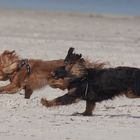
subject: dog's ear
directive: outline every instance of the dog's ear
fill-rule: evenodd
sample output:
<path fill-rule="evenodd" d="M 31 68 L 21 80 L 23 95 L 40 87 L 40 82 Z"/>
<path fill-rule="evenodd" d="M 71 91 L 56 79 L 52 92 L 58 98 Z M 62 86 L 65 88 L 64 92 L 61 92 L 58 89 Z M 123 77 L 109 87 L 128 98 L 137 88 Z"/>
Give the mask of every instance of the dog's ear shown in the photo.
<path fill-rule="evenodd" d="M 1 64 L 5 65 L 6 64 L 7 64 L 14 59 L 13 58 L 15 59 L 16 54 L 14 49 L 13 51 L 6 50 L 0 55 L 0 60 Z"/>
<path fill-rule="evenodd" d="M 68 55 L 71 55 L 73 53 L 74 49 L 75 48 L 70 47 L 72 48 L 69 48 L 68 53 Z"/>
<path fill-rule="evenodd" d="M 8 54 L 6 55 L 10 54 L 13 55 L 11 54 L 15 54 L 15 50 L 12 51 L 6 50 L 2 53 L 4 54 Z"/>
<path fill-rule="evenodd" d="M 6 74 L 11 74 L 16 68 L 17 70 L 17 62 L 16 62 L 12 64 L 4 68 L 3 67 L 3 72 Z"/>
<path fill-rule="evenodd" d="M 4 58 L 8 58 L 7 57 L 11 58 L 11 57 L 16 55 L 15 50 L 12 51 L 6 50 L 2 53 L 2 57 Z"/>
<path fill-rule="evenodd" d="M 82 54 L 78 54 L 74 53 L 73 54 L 74 48 L 70 48 L 68 51 L 67 55 L 64 60 L 65 64 L 73 63 L 82 58 Z"/>
<path fill-rule="evenodd" d="M 74 48 L 70 47 L 72 48 L 69 48 L 68 52 L 64 60 L 65 63 L 68 63 L 68 61 L 72 55 L 74 50 Z"/>

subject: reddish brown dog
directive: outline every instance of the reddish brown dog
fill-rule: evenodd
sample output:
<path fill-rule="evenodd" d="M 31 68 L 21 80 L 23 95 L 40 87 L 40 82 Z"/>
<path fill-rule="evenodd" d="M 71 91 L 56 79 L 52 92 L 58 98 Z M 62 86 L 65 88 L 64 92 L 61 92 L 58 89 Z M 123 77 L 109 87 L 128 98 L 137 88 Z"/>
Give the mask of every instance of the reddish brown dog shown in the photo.
<path fill-rule="evenodd" d="M 20 59 L 18 55 L 16 55 L 15 51 L 9 51 L 5 50 L 0 56 L 0 80 L 10 80 L 10 84 L 6 85 L 7 86 L 0 87 L 0 94 L 12 94 L 17 92 L 23 89 L 25 90 L 25 98 L 29 99 L 34 90 L 39 89 L 47 85 L 48 85 L 62 89 L 62 90 L 67 88 L 66 87 L 64 82 L 62 79 L 58 80 L 53 79 L 51 73 L 53 71 L 58 67 L 63 66 L 64 62 L 62 59 L 58 60 L 46 61 L 40 60 L 30 59 L 25 63 L 28 63 L 19 68 L 22 64 L 20 63 L 24 62 Z M 26 67 L 28 64 L 28 69 Z M 30 73 L 27 71 L 30 70 Z"/>

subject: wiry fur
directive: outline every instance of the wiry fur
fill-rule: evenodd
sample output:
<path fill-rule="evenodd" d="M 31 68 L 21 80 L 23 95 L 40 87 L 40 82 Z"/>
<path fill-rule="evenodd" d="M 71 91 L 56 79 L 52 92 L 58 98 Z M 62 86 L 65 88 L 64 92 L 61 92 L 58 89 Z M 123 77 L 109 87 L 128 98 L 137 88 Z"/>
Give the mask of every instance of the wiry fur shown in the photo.
<path fill-rule="evenodd" d="M 82 58 L 81 57 L 76 60 L 71 62 L 71 58 L 76 56 L 76 54 L 71 57 L 68 57 L 69 55 L 67 57 L 68 63 L 66 63 L 65 67 L 61 67 L 56 70 L 55 74 L 55 78 L 64 78 L 64 80 L 67 84 L 68 88 L 68 93 L 55 99 L 51 101 L 46 100 L 48 99 L 43 99 L 41 100 L 42 104 L 48 107 L 60 105 L 66 105 L 74 103 L 77 99 L 87 100 L 86 101 L 86 108 L 84 112 L 81 114 L 86 115 L 92 115 L 92 112 L 95 107 L 96 102 L 100 102 L 105 100 L 112 99 L 117 96 L 124 95 L 125 95 L 129 98 L 140 98 L 140 69 L 138 68 L 126 67 L 106 68 L 101 68 L 101 69 L 97 67 L 95 68 L 87 68 Z"/>

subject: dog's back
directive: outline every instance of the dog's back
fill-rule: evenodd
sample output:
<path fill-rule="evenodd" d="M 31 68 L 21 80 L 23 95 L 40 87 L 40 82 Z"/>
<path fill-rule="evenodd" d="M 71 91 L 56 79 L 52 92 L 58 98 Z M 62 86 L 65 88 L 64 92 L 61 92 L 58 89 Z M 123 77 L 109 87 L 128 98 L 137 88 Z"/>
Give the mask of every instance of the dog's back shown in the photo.
<path fill-rule="evenodd" d="M 97 101 L 101 101 L 107 99 L 112 99 L 112 98 L 128 91 L 132 91 L 135 95 L 140 95 L 140 69 L 136 68 L 126 67 L 116 67 L 118 68 L 100 69 L 102 70 L 90 69 L 88 71 L 88 78 L 89 88 L 87 98 Z"/>

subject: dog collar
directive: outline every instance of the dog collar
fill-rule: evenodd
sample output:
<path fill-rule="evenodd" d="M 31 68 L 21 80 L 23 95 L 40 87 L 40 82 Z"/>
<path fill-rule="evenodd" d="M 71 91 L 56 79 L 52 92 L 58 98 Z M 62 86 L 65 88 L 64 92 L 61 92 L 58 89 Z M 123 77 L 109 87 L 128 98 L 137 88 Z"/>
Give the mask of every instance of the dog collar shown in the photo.
<path fill-rule="evenodd" d="M 25 67 L 27 71 L 27 74 L 30 75 L 31 71 L 30 64 L 29 66 L 28 59 L 22 59 L 18 65 L 18 70 L 17 68 L 18 71 L 22 69 L 22 67 L 26 66 Z"/>

